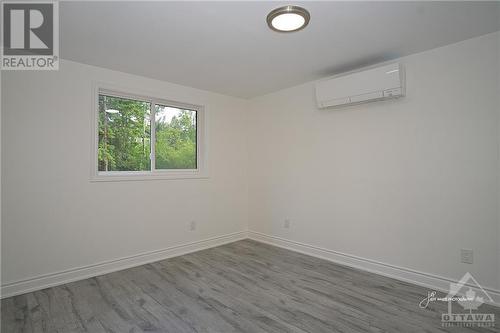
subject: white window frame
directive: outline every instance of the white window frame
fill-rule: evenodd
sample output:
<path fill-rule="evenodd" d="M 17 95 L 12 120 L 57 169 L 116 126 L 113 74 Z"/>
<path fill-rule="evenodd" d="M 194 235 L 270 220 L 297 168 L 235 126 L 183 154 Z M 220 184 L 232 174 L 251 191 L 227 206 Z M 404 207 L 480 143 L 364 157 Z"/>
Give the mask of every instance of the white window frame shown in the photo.
<path fill-rule="evenodd" d="M 179 179 L 208 178 L 207 165 L 206 138 L 206 111 L 205 106 L 175 101 L 163 98 L 149 97 L 154 94 L 139 94 L 124 92 L 124 89 L 117 89 L 99 84 L 94 84 L 93 94 L 92 133 L 91 181 L 122 181 L 143 180 L 166 179 Z M 98 171 L 99 119 L 99 95 L 103 95 L 121 98 L 131 99 L 150 103 L 151 107 L 150 116 L 151 129 L 150 148 L 151 170 L 139 171 Z M 169 106 L 196 111 L 196 146 L 197 150 L 196 163 L 197 169 L 155 169 L 155 149 L 155 105 Z"/>

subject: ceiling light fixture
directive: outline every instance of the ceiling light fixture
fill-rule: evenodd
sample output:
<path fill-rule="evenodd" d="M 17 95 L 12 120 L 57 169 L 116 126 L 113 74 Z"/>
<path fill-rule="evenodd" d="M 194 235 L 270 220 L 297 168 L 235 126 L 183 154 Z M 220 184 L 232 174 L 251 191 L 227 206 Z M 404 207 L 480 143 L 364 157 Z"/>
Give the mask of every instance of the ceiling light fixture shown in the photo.
<path fill-rule="evenodd" d="M 289 5 L 277 8 L 270 12 L 267 17 L 267 21 L 268 25 L 272 30 L 280 32 L 294 32 L 300 30 L 304 28 L 308 25 L 310 18 L 309 12 L 305 9 L 298 6 Z"/>
<path fill-rule="evenodd" d="M 120 112 L 119 110 L 113 109 L 106 109 L 105 111 L 108 113 L 112 114 L 116 114 Z"/>

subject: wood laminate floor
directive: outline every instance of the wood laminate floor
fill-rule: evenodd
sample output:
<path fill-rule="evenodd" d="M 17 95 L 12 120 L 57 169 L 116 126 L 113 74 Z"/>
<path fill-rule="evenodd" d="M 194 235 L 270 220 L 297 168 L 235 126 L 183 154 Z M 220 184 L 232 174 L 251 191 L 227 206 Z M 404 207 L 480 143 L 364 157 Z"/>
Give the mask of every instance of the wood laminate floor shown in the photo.
<path fill-rule="evenodd" d="M 485 305 L 481 306 L 481 312 L 494 312 L 497 318 L 497 328 L 441 328 L 441 313 L 447 310 L 446 304 L 441 302 L 432 303 L 427 309 L 420 309 L 418 304 L 428 294 L 425 288 L 339 265 L 323 260 L 249 240 L 245 240 L 146 265 L 2 300 L 1 305 L 1 333 L 22 332 L 171 332 L 175 333 L 194 332 L 428 332 L 498 332 L 500 309 Z"/>

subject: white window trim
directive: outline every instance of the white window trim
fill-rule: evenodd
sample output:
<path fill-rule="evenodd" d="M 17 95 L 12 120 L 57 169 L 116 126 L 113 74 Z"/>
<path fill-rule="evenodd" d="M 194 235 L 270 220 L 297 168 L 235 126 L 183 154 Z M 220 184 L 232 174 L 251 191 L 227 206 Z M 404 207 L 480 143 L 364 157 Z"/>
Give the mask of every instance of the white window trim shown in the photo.
<path fill-rule="evenodd" d="M 91 170 L 90 181 L 100 182 L 117 181 L 131 181 L 152 180 L 199 179 L 208 178 L 207 157 L 207 135 L 206 106 L 175 101 L 165 98 L 150 97 L 156 94 L 138 94 L 125 92 L 131 90 L 100 83 L 93 83 L 92 104 L 92 133 Z M 196 140 L 197 154 L 197 169 L 171 169 L 167 170 L 155 169 L 155 152 L 154 145 L 151 151 L 151 171 L 98 171 L 98 150 L 99 138 L 98 134 L 99 98 L 99 94 L 103 94 L 111 96 L 139 100 L 151 103 L 151 126 L 154 126 L 154 108 L 155 104 L 170 106 L 197 111 L 197 136 Z M 151 142 L 153 146 L 155 142 L 154 131 L 152 131 Z"/>

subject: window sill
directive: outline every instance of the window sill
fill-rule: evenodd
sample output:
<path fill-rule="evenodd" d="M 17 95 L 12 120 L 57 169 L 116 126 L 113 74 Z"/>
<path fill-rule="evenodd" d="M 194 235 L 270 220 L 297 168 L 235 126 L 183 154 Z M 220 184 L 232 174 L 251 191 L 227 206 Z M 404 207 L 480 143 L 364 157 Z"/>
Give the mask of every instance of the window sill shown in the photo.
<path fill-rule="evenodd" d="M 192 170 L 169 170 L 171 171 L 157 172 L 100 172 L 95 175 L 92 175 L 90 179 L 91 182 L 95 182 L 138 181 L 163 180 L 170 180 L 193 179 L 209 179 L 208 175 L 198 170 L 190 171 Z"/>

